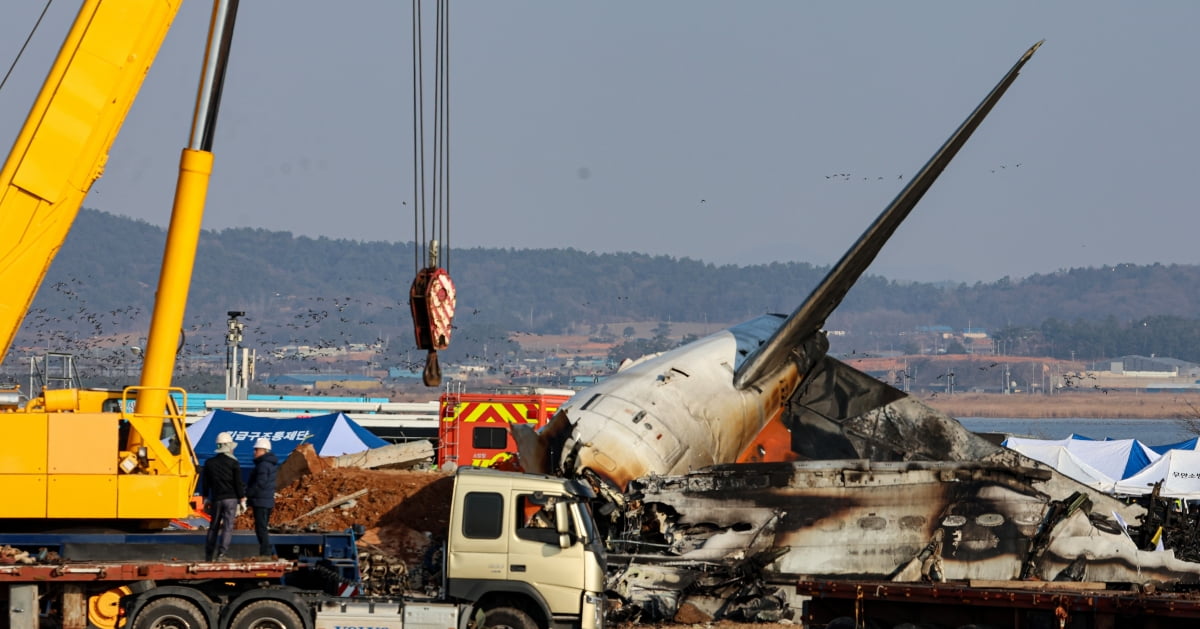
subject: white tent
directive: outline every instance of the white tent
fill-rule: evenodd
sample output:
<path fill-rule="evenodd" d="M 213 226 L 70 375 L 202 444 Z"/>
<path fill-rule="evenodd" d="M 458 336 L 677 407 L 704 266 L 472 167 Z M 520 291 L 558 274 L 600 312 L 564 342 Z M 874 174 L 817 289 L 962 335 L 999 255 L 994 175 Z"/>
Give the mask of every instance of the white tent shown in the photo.
<path fill-rule="evenodd" d="M 1068 446 L 1073 440 L 1085 439 L 1074 434 L 1062 439 L 1044 439 L 1021 437 L 1010 437 L 1004 440 L 1003 445 L 1013 450 L 1021 451 L 1022 447 L 1028 445 L 1042 446 L 1043 445 L 1055 445 Z"/>
<path fill-rule="evenodd" d="M 1112 493 L 1117 483 L 1117 479 L 1090 465 L 1074 454 L 1066 444 L 1052 442 L 1048 443 L 1029 443 L 1019 444 L 1013 449 L 1028 457 L 1050 466 L 1059 472 L 1079 482 L 1097 490 L 1108 493 Z"/>
<path fill-rule="evenodd" d="M 1042 460 L 1025 450 L 1050 446 L 1063 447 L 1073 454 L 1076 459 L 1097 470 L 1106 478 L 1119 480 L 1133 475 L 1160 458 L 1161 454 L 1134 439 L 1108 440 L 1095 440 L 1073 436 L 1064 439 L 1048 440 L 1012 437 L 1004 441 L 1004 446 L 1041 461 Z M 1048 464 L 1053 465 L 1051 461 L 1042 461 Z"/>
<path fill-rule="evenodd" d="M 1154 483 L 1163 482 L 1160 493 L 1163 497 L 1187 499 L 1200 499 L 1200 451 L 1192 450 L 1170 450 L 1159 459 L 1136 474 L 1116 484 L 1116 492 L 1122 494 L 1143 495 L 1151 493 Z"/>
<path fill-rule="evenodd" d="M 1113 479 L 1124 479 L 1139 472 L 1162 456 L 1139 441 L 1134 439 L 1106 440 L 1077 440 L 1068 443 L 1067 448 L 1080 459 Z"/>

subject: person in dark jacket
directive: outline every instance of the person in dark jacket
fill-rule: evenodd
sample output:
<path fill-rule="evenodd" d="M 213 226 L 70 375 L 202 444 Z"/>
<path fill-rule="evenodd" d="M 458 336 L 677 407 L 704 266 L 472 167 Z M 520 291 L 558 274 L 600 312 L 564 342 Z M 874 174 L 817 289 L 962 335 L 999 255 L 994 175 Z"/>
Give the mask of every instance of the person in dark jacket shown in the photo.
<path fill-rule="evenodd" d="M 245 510 L 246 497 L 239 464 L 233 454 L 236 444 L 229 432 L 223 432 L 217 435 L 217 453 L 204 464 L 202 475 L 206 510 L 211 518 L 206 540 L 205 557 L 207 561 L 224 561 L 230 545 L 237 515 Z"/>
<path fill-rule="evenodd" d="M 269 538 L 268 527 L 270 516 L 275 504 L 275 488 L 278 462 L 278 458 L 271 450 L 271 440 L 267 438 L 258 438 L 254 445 L 254 467 L 249 477 L 247 492 L 248 501 L 253 514 L 255 531 L 259 545 L 259 554 L 267 558 L 273 554 Z"/>

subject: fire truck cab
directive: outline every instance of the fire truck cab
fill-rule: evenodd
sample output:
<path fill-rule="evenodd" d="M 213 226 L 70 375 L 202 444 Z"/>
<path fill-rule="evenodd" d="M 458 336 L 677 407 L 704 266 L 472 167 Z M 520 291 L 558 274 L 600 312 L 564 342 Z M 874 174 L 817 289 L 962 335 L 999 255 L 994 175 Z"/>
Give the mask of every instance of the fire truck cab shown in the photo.
<path fill-rule="evenodd" d="M 490 467 L 512 458 L 516 445 L 511 435 L 510 426 L 518 423 L 529 424 L 536 430 L 545 425 L 562 403 L 569 399 L 574 392 L 566 389 L 534 389 L 527 393 L 445 393 L 440 396 L 437 459 L 440 468 L 452 463 L 457 466 Z"/>

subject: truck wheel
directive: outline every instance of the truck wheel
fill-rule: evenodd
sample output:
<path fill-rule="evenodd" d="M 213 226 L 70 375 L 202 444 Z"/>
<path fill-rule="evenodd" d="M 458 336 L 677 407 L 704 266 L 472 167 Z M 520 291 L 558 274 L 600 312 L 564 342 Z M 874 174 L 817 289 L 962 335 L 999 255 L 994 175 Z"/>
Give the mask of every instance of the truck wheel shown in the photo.
<path fill-rule="evenodd" d="M 499 607 L 488 610 L 485 614 L 483 625 L 484 629 L 539 629 L 537 624 L 525 611 L 512 607 Z"/>
<path fill-rule="evenodd" d="M 271 600 L 258 600 L 247 605 L 237 612 L 229 626 L 229 629 L 295 629 L 304 626 L 298 614 L 289 606 L 281 601 Z"/>
<path fill-rule="evenodd" d="M 165 597 L 150 602 L 139 612 L 131 629 L 208 629 L 208 625 L 204 615 L 194 604 L 184 598 L 176 597 Z"/>

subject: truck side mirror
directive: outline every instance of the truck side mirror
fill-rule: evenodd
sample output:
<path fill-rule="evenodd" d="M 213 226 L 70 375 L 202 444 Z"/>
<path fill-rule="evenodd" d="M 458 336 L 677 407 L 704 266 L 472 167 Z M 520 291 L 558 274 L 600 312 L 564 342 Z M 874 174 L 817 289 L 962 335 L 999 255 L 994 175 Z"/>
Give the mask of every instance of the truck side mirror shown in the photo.
<path fill-rule="evenodd" d="M 571 516 L 568 503 L 564 501 L 558 501 L 554 506 L 556 529 L 559 534 L 568 534 L 570 531 L 570 520 Z"/>
<path fill-rule="evenodd" d="M 571 515 L 568 502 L 560 500 L 555 503 L 554 507 L 556 530 L 558 534 L 560 548 L 565 549 L 570 547 L 573 543 L 572 535 L 570 534 L 571 526 Z"/>

